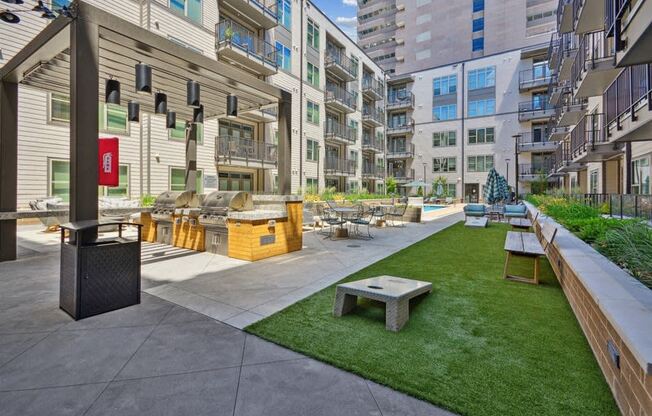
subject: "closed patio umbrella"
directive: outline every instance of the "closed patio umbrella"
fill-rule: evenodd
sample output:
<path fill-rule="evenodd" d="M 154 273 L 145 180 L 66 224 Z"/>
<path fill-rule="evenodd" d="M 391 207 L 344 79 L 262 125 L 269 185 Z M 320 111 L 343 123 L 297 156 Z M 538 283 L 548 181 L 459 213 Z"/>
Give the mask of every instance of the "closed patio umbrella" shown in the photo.
<path fill-rule="evenodd" d="M 439 198 L 443 193 L 443 187 L 441 183 L 439 183 L 437 187 L 436 194 Z"/>
<path fill-rule="evenodd" d="M 484 190 L 484 199 L 486 203 L 490 204 L 494 204 L 504 199 L 504 192 L 501 185 L 499 177 L 501 177 L 493 167 L 488 174 L 487 179 Z"/>

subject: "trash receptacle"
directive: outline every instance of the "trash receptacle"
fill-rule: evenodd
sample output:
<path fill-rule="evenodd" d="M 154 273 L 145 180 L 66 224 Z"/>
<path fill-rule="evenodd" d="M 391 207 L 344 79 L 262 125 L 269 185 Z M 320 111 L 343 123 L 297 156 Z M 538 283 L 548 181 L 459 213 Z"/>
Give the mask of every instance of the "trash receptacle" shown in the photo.
<path fill-rule="evenodd" d="M 60 307 L 76 320 L 122 308 L 140 303 L 141 224 L 116 221 L 89 220 L 61 225 Z M 117 235 L 98 237 L 98 227 L 117 225 Z M 123 230 L 125 226 L 137 226 L 137 238 L 123 238 Z"/>

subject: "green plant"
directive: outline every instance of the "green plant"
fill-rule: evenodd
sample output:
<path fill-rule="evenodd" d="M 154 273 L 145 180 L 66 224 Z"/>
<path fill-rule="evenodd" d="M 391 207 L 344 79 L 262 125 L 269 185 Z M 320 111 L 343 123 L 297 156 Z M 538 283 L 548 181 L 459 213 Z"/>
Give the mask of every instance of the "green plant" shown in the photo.
<path fill-rule="evenodd" d="M 417 196 L 422 197 L 423 195 L 423 190 L 422 186 L 419 186 L 417 189 Z"/>
<path fill-rule="evenodd" d="M 226 28 L 224 33 L 225 39 L 230 41 L 232 38 L 234 34 L 234 32 L 233 30 L 230 26 Z"/>
<path fill-rule="evenodd" d="M 394 177 L 392 176 L 388 176 L 385 182 L 386 184 L 386 189 L 388 194 L 395 194 L 397 190 L 397 183 Z"/>
<path fill-rule="evenodd" d="M 604 255 L 627 270 L 635 277 L 648 287 L 652 289 L 652 230 L 644 223 L 637 221 L 627 221 L 614 228 L 607 231 L 603 237 L 597 243 L 596 248 Z"/>
<path fill-rule="evenodd" d="M 155 201 L 156 198 L 152 195 L 148 194 L 144 194 L 146 195 L 142 195 L 140 199 L 140 203 L 142 207 L 149 207 L 153 205 Z"/>

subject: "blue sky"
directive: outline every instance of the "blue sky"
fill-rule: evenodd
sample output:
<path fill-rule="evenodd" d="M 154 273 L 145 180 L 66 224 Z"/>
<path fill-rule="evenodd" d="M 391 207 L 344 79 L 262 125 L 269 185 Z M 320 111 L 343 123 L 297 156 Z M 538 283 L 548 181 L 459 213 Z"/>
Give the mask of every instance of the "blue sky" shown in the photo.
<path fill-rule="evenodd" d="M 356 25 L 357 21 L 356 17 L 357 7 L 357 0 L 312 0 L 329 18 L 337 23 L 339 27 L 349 35 L 352 39 L 357 40 L 356 31 Z"/>

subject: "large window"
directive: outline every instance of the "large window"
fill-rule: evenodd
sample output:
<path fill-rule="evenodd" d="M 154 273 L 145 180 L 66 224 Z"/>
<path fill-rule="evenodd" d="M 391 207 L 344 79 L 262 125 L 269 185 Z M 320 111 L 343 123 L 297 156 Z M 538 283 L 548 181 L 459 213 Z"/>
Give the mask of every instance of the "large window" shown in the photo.
<path fill-rule="evenodd" d="M 119 184 L 117 187 L 113 187 L 101 186 L 100 196 L 101 195 L 112 197 L 130 197 L 129 176 L 129 165 L 122 165 L 122 163 L 119 167 Z"/>
<path fill-rule="evenodd" d="M 319 69 L 318 67 L 309 62 L 307 64 L 307 81 L 312 85 L 318 88 L 320 84 Z"/>
<path fill-rule="evenodd" d="M 480 155 L 478 156 L 469 156 L 467 159 L 467 172 L 486 172 L 493 168 L 494 164 L 494 155 Z"/>
<path fill-rule="evenodd" d="M 100 103 L 98 112 L 99 130 L 102 132 L 124 135 L 129 135 L 128 108 L 111 104 Z M 49 117 L 49 122 L 64 123 L 70 123 L 70 102 L 69 97 L 61 94 L 52 93 L 50 96 Z"/>
<path fill-rule="evenodd" d="M 474 38 L 472 41 L 472 51 L 479 51 L 484 50 L 484 38 L 482 37 L 478 37 L 480 38 Z"/>
<path fill-rule="evenodd" d="M 484 29 L 484 18 L 482 17 L 480 18 L 474 19 L 472 23 L 472 31 L 474 32 L 483 31 Z"/>
<path fill-rule="evenodd" d="M 433 141 L 432 143 L 433 147 L 447 147 L 456 146 L 456 131 L 447 131 L 445 132 L 437 132 L 433 133 Z"/>
<path fill-rule="evenodd" d="M 319 154 L 318 149 L 319 145 L 317 141 L 311 139 L 307 139 L 306 154 L 306 159 L 310 161 L 318 161 Z"/>
<path fill-rule="evenodd" d="M 632 193 L 636 194 L 649 195 L 651 191 L 650 182 L 651 171 L 650 168 L 650 162 L 648 158 L 644 158 L 640 159 L 632 160 Z"/>
<path fill-rule="evenodd" d="M 468 131 L 468 144 L 475 144 L 494 143 L 495 139 L 495 127 L 488 127 L 484 128 L 470 129 Z"/>
<path fill-rule="evenodd" d="M 484 0 L 473 0 L 473 12 L 476 12 L 484 10 Z"/>
<path fill-rule="evenodd" d="M 318 192 L 318 179 L 316 178 L 306 178 L 306 193 L 315 194 Z"/>
<path fill-rule="evenodd" d="M 598 173 L 599 173 L 597 169 L 590 172 L 590 180 L 589 185 L 590 189 L 590 193 L 597 194 L 598 192 L 598 180 L 599 176 Z"/>
<path fill-rule="evenodd" d="M 439 77 L 433 79 L 433 92 L 434 96 L 438 96 L 443 95 L 452 94 L 456 93 L 457 79 L 457 75 L 451 75 L 449 76 Z"/>
<path fill-rule="evenodd" d="M 319 125 L 320 121 L 320 110 L 319 105 L 311 101 L 307 101 L 307 121 L 313 124 L 315 124 Z"/>
<path fill-rule="evenodd" d="M 433 173 L 437 173 L 456 172 L 456 157 L 443 157 L 441 158 L 433 158 Z"/>
<path fill-rule="evenodd" d="M 69 201 L 70 173 L 70 166 L 69 161 L 65 160 L 49 159 L 49 172 L 48 177 L 49 179 L 48 194 L 50 196 L 62 198 L 63 201 Z M 100 186 L 98 194 L 101 196 L 118 197 L 130 197 L 129 176 L 129 165 L 122 163 L 119 167 L 119 185 L 115 187 Z"/>
<path fill-rule="evenodd" d="M 69 97 L 61 94 L 52 93 L 50 96 L 50 121 L 57 122 L 62 122 L 69 123 L 70 119 L 70 102 Z"/>
<path fill-rule="evenodd" d="M 449 105 L 433 106 L 433 121 L 451 120 L 456 118 L 456 108 L 457 108 L 456 104 L 447 104 Z"/>
<path fill-rule="evenodd" d="M 280 69 L 287 71 L 291 71 L 291 50 L 280 42 L 276 41 L 277 57 L 277 64 Z"/>
<path fill-rule="evenodd" d="M 174 129 L 168 129 L 168 136 L 169 140 L 185 142 L 186 134 L 186 123 L 183 121 L 177 121 Z M 203 124 L 197 124 L 197 144 L 203 144 L 204 133 Z"/>
<path fill-rule="evenodd" d="M 496 70 L 494 66 L 469 71 L 468 76 L 468 89 L 472 90 L 495 86 L 495 82 Z"/>
<path fill-rule="evenodd" d="M 278 20 L 282 25 L 288 29 L 291 29 L 291 11 L 292 9 L 291 4 L 291 0 L 278 0 L 277 2 L 278 16 Z"/>
<path fill-rule="evenodd" d="M 187 17 L 197 23 L 202 23 L 202 0 L 169 0 L 169 7 L 173 10 Z"/>
<path fill-rule="evenodd" d="M 171 191 L 180 192 L 185 190 L 185 168 L 170 167 L 169 182 L 169 187 Z M 196 191 L 199 195 L 203 193 L 203 170 L 197 168 L 196 175 Z"/>
<path fill-rule="evenodd" d="M 307 41 L 308 45 L 319 51 L 320 39 L 319 26 L 310 19 L 308 19 L 307 30 Z"/>
<path fill-rule="evenodd" d="M 492 99 L 486 99 L 480 100 L 470 101 L 468 107 L 468 116 L 473 117 L 491 115 L 495 114 L 495 99 L 491 98 Z"/>

